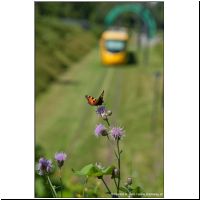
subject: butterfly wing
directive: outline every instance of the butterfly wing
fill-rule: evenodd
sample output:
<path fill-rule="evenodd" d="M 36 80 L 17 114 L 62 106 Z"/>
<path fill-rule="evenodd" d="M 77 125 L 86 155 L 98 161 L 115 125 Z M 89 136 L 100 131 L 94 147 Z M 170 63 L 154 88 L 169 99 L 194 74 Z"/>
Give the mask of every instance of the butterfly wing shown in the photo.
<path fill-rule="evenodd" d="M 88 104 L 92 105 L 93 106 L 103 105 L 101 104 L 105 101 L 103 101 L 104 90 L 99 97 L 98 99 L 95 98 L 91 96 L 87 95 L 85 96 L 88 102 Z"/>
<path fill-rule="evenodd" d="M 85 96 L 88 102 L 88 104 L 92 105 L 96 105 L 97 101 L 94 97 L 87 95 Z"/>
<path fill-rule="evenodd" d="M 104 103 L 103 97 L 104 93 L 104 89 L 101 94 L 97 100 L 96 105 L 102 105 L 103 101 Z"/>

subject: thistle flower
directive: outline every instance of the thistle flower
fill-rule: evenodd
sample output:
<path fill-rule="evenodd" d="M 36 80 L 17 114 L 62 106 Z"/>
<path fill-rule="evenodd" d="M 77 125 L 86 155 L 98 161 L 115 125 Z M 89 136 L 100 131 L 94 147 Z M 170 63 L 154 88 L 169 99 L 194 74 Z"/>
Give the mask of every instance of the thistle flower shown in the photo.
<path fill-rule="evenodd" d="M 110 127 L 108 120 L 108 116 L 111 116 L 112 115 L 112 111 L 110 110 L 108 110 L 104 107 L 106 106 L 98 106 L 96 110 L 96 113 L 101 116 L 104 121 L 105 119 Z"/>
<path fill-rule="evenodd" d="M 96 126 L 95 131 L 95 135 L 98 136 L 102 136 L 100 135 L 104 136 L 108 135 L 107 129 L 106 129 L 104 125 L 100 124 Z"/>
<path fill-rule="evenodd" d="M 120 139 L 121 139 L 122 136 L 124 136 L 124 132 L 126 132 L 122 129 L 124 128 L 117 127 L 113 127 L 110 131 L 110 132 L 112 136 L 115 140 Z"/>
<path fill-rule="evenodd" d="M 96 113 L 100 115 L 101 115 L 106 112 L 106 110 L 105 106 L 98 106 L 96 110 Z"/>
<path fill-rule="evenodd" d="M 42 176 L 47 174 L 51 172 L 53 167 L 52 165 L 52 161 L 50 160 L 48 160 L 43 157 L 39 159 L 39 163 L 38 163 L 36 171 L 37 169 L 38 173 L 38 174 Z"/>
<path fill-rule="evenodd" d="M 62 167 L 67 156 L 64 152 L 60 152 L 55 154 L 55 159 L 57 162 L 59 168 L 61 168 Z"/>

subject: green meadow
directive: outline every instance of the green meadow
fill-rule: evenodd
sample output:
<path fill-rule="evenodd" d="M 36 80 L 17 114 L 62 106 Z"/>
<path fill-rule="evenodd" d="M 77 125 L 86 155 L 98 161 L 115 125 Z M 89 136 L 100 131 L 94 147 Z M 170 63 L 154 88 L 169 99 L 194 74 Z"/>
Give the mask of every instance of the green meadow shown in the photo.
<path fill-rule="evenodd" d="M 163 62 L 163 43 L 160 42 L 149 48 L 149 55 L 148 64 L 143 63 L 143 51 L 136 51 L 137 63 L 133 64 L 116 66 L 105 66 L 101 64 L 98 47 L 95 47 L 79 60 L 72 64 L 59 75 L 57 79 L 50 83 L 45 91 L 37 96 L 35 103 L 35 139 L 36 149 L 35 154 L 37 163 L 38 157 L 43 156 L 53 160 L 55 153 L 59 151 L 64 151 L 68 156 L 67 160 L 62 170 L 63 182 L 65 186 L 64 197 L 81 197 L 84 183 L 84 179 L 73 174 L 72 168 L 77 170 L 82 168 L 86 164 L 99 162 L 105 166 L 112 164 L 117 165 L 112 149 L 104 136 L 97 138 L 94 134 L 94 129 L 98 123 L 106 123 L 99 118 L 95 112 L 95 107 L 88 105 L 85 96 L 86 94 L 96 97 L 104 90 L 105 92 L 104 96 L 105 106 L 112 111 L 112 115 L 110 119 L 111 126 L 122 126 L 125 130 L 125 136 L 120 144 L 123 151 L 122 156 L 122 179 L 121 183 L 124 184 L 128 176 L 133 177 L 133 182 L 141 186 L 146 193 L 161 193 L 161 198 L 163 195 L 164 174 L 163 163 L 163 139 L 164 135 L 163 128 L 163 73 L 164 69 Z M 105 192 L 104 185 L 97 179 L 91 178 L 86 186 L 88 191 L 97 192 L 98 197 L 109 197 Z M 42 178 L 36 175 L 36 188 L 35 186 L 36 197 L 45 196 L 45 188 L 43 184 Z M 54 173 L 51 178 L 56 183 L 58 179 L 58 174 Z M 96 186 L 94 190 L 94 183 Z"/>

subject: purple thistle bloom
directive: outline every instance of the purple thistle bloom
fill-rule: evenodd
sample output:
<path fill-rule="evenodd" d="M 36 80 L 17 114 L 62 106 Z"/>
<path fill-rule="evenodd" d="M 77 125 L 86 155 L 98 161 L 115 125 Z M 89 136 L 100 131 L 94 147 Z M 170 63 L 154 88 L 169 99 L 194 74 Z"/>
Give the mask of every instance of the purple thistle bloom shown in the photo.
<path fill-rule="evenodd" d="M 39 164 L 38 162 L 37 168 L 38 174 L 42 176 L 43 175 L 50 173 L 52 170 L 53 165 L 52 167 L 52 161 L 50 160 L 48 160 L 42 157 L 42 158 L 39 159 Z"/>
<path fill-rule="evenodd" d="M 104 136 L 108 135 L 107 130 L 104 125 L 100 124 L 96 126 L 95 131 L 95 135 L 98 136 L 102 136 L 100 135 Z"/>
<path fill-rule="evenodd" d="M 96 110 L 96 113 L 100 115 L 101 115 L 106 112 L 106 110 L 105 106 L 98 106 Z"/>
<path fill-rule="evenodd" d="M 113 127 L 110 132 L 112 136 L 115 140 L 120 139 L 123 135 L 124 137 L 124 132 L 126 132 L 122 129 L 124 128 L 117 127 Z"/>
<path fill-rule="evenodd" d="M 67 156 L 64 152 L 60 152 L 55 154 L 55 159 L 57 162 L 59 168 L 61 168 L 62 167 Z"/>

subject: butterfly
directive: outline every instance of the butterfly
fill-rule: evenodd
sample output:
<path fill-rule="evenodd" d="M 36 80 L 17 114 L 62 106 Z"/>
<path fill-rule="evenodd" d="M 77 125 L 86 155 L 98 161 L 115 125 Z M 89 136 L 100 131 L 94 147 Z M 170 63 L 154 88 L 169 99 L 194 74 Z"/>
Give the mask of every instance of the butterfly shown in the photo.
<path fill-rule="evenodd" d="M 104 103 L 103 97 L 104 93 L 104 89 L 98 99 L 95 98 L 91 96 L 87 95 L 85 95 L 86 99 L 87 99 L 88 103 L 89 104 L 93 106 L 97 106 L 102 105 L 103 101 Z"/>

